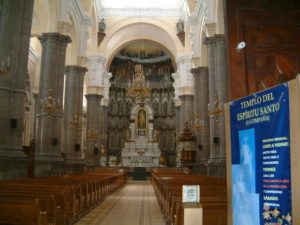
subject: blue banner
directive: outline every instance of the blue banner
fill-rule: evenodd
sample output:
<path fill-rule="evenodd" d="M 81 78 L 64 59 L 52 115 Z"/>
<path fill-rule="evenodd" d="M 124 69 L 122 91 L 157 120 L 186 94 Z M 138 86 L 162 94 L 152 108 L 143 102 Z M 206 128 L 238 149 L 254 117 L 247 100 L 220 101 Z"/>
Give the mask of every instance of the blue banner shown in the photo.
<path fill-rule="evenodd" d="M 292 225 L 291 179 L 290 156 L 290 129 L 289 106 L 289 93 L 288 84 L 283 84 L 278 86 L 232 102 L 230 104 L 231 138 L 232 170 L 232 195 L 233 225 Z"/>

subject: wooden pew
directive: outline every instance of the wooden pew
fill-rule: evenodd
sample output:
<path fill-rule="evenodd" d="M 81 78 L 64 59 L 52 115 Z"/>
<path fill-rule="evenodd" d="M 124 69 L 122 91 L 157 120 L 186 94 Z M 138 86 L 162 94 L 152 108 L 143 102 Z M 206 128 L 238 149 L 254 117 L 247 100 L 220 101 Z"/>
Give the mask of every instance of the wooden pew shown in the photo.
<path fill-rule="evenodd" d="M 0 198 L 0 224 L 7 225 L 17 224 L 28 225 L 47 225 L 47 213 L 43 211 L 42 211 L 39 199 L 18 199 L 4 198 Z"/>
<path fill-rule="evenodd" d="M 70 175 L 50 177 L 39 177 L 22 179 L 18 180 L 4 181 L 0 181 L 0 209 L 3 208 L 3 213 L 1 210 L 0 224 L 18 224 L 23 225 L 27 224 L 68 225 L 73 223 L 98 204 L 109 194 L 121 187 L 125 184 L 127 179 L 126 175 L 126 171 L 100 171 L 91 171 L 86 173 Z M 14 220 L 10 214 L 9 208 L 16 208 L 20 207 L 20 212 L 24 212 L 31 211 L 24 220 Z M 31 219 L 34 214 L 39 215 L 35 222 Z M 31 203 L 26 208 L 22 201 Z M 32 204 L 37 200 L 38 205 Z M 15 210 L 10 211 L 15 213 Z"/>
<path fill-rule="evenodd" d="M 203 208 L 203 225 L 226 225 L 227 221 L 227 211 L 226 180 L 222 178 L 202 176 L 176 171 L 172 173 L 159 172 L 158 170 L 152 173 L 152 183 L 159 203 L 163 212 L 167 224 L 176 225 L 183 225 L 183 221 L 184 215 L 183 215 L 182 192 L 182 185 L 200 185 L 201 204 Z"/>

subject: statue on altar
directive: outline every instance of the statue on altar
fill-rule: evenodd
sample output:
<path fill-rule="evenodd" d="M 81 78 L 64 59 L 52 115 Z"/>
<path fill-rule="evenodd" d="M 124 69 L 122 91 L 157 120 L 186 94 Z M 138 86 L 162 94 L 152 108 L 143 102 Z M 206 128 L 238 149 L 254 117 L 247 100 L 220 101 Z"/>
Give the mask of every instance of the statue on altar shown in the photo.
<path fill-rule="evenodd" d="M 141 64 L 137 64 L 135 67 L 135 73 L 133 79 L 134 88 L 135 87 L 144 87 L 145 85 L 145 78 L 143 70 L 143 66 Z"/>
<path fill-rule="evenodd" d="M 126 141 L 131 141 L 131 129 L 129 126 L 129 128 L 126 132 Z"/>
<path fill-rule="evenodd" d="M 127 139 L 121 152 L 121 158 L 122 166 L 129 167 L 159 167 L 159 157 L 161 156 L 161 152 L 159 148 L 159 144 L 157 141 L 153 141 L 153 127 L 154 117 L 152 108 L 146 103 L 142 105 L 137 102 L 133 108 L 132 107 L 130 118 L 130 125 L 128 130 Z"/>
<path fill-rule="evenodd" d="M 138 129 L 146 129 L 146 114 L 145 110 L 139 110 L 138 115 Z"/>
<path fill-rule="evenodd" d="M 160 131 L 159 130 L 155 130 L 153 134 L 153 141 L 158 142 L 159 140 Z"/>

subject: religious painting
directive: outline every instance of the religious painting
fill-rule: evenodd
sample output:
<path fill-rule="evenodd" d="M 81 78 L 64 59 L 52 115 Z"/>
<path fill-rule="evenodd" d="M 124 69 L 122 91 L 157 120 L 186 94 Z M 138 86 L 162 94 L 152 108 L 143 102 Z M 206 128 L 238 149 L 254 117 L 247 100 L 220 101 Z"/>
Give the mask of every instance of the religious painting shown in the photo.
<path fill-rule="evenodd" d="M 138 115 L 137 121 L 137 125 L 138 129 L 146 129 L 146 114 L 145 110 L 141 109 L 143 110 L 139 110 Z"/>
<path fill-rule="evenodd" d="M 137 42 L 129 44 L 117 52 L 110 66 L 109 70 L 112 74 L 111 83 L 127 85 L 128 86 L 132 86 L 134 81 L 135 69 L 137 65 L 141 66 L 142 72 L 144 75 L 145 81 L 147 85 L 156 86 L 160 86 L 167 82 L 173 82 L 173 79 L 171 75 L 174 71 L 174 67 L 171 58 L 169 54 L 166 50 L 159 46 L 154 43 L 145 41 L 137 41 Z"/>

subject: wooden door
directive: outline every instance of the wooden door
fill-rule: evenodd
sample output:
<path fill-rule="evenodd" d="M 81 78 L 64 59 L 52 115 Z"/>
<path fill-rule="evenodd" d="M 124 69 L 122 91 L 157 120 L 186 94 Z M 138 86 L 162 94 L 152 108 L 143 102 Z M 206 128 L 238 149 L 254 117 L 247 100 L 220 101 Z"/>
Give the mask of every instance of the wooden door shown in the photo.
<path fill-rule="evenodd" d="M 230 83 L 231 87 L 240 87 L 238 88 L 231 88 L 230 95 L 230 99 L 236 99 L 292 79 L 300 72 L 300 1 L 296 0 L 226 0 L 226 15 L 230 77 Z M 246 47 L 238 52 L 235 47 L 242 41 L 246 42 Z"/>

